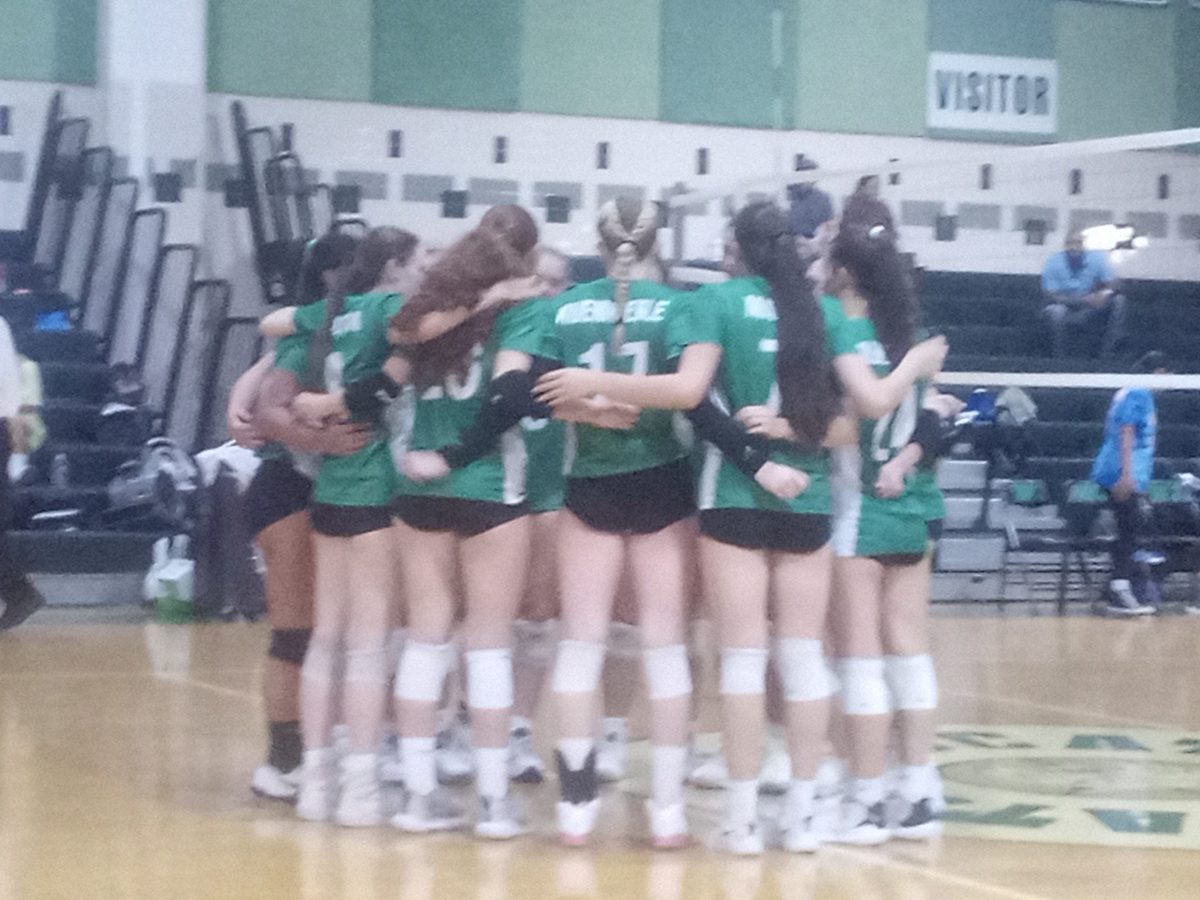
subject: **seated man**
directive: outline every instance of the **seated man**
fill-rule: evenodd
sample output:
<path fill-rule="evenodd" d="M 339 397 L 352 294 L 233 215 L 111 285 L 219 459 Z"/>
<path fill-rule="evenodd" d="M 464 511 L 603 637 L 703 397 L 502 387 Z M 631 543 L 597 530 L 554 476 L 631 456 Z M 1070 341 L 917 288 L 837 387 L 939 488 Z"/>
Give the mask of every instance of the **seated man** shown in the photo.
<path fill-rule="evenodd" d="M 1073 230 L 1067 237 L 1064 250 L 1047 260 L 1042 276 L 1042 289 L 1047 304 L 1043 313 L 1050 327 L 1054 357 L 1065 357 L 1068 331 L 1081 328 L 1090 332 L 1102 328 L 1102 337 L 1099 349 L 1101 358 L 1111 358 L 1123 337 L 1126 299 L 1116 291 L 1116 281 L 1105 253 L 1084 250 L 1082 233 Z M 1093 349 L 1085 355 L 1095 354 Z"/>

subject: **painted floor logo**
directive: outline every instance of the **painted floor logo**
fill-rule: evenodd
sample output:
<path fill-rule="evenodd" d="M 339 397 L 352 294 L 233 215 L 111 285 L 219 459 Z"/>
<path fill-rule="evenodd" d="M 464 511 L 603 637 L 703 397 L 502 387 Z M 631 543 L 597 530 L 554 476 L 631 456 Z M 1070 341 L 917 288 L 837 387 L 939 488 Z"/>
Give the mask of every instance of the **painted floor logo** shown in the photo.
<path fill-rule="evenodd" d="M 989 839 L 1157 848 L 1200 849 L 1200 735 L 1162 730 L 1007 725 L 1003 726 L 951 726 L 940 729 L 936 756 L 945 784 L 948 808 L 945 817 L 948 835 Z"/>

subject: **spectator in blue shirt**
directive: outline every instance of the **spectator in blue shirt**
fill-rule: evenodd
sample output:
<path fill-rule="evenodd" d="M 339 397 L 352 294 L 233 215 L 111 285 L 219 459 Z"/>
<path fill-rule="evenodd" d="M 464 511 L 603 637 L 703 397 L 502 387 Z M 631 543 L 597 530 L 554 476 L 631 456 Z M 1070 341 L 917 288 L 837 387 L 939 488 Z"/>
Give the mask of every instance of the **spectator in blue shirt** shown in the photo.
<path fill-rule="evenodd" d="M 1126 298 L 1116 291 L 1117 284 L 1105 253 L 1084 250 L 1082 233 L 1073 230 L 1067 237 L 1064 251 L 1056 254 L 1047 261 L 1042 274 L 1042 289 L 1047 304 L 1043 313 L 1050 327 L 1054 356 L 1065 357 L 1068 331 L 1084 331 L 1090 335 L 1099 331 L 1101 336 L 1099 349 L 1101 358 L 1112 358 L 1124 334 Z"/>
<path fill-rule="evenodd" d="M 1120 389 L 1114 396 L 1106 418 L 1103 442 L 1092 467 L 1091 479 L 1107 491 L 1116 522 L 1117 536 L 1111 552 L 1112 556 L 1109 611 L 1124 615 L 1152 613 L 1154 608 L 1144 606 L 1132 592 L 1131 581 L 1134 571 L 1133 558 L 1143 526 L 1142 504 L 1153 472 L 1156 446 L 1157 416 L 1153 394 L 1146 388 L 1133 387 Z M 1164 353 L 1152 351 L 1141 358 L 1135 366 L 1136 371 L 1149 374 L 1166 374 L 1170 368 Z"/>

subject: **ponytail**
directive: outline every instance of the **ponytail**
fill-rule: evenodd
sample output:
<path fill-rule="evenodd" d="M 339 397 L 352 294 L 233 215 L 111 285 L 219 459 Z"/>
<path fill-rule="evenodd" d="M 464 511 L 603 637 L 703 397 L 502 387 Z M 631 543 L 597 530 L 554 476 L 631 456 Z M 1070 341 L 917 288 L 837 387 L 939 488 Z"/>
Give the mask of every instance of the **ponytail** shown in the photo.
<path fill-rule="evenodd" d="M 624 316 L 630 293 L 630 288 L 635 266 L 651 256 L 655 248 L 658 225 L 658 209 L 654 204 L 625 197 L 619 197 L 605 203 L 599 214 L 598 231 L 602 245 L 613 256 L 611 273 L 614 283 L 615 322 L 611 340 L 611 349 L 616 353 L 624 342 Z"/>

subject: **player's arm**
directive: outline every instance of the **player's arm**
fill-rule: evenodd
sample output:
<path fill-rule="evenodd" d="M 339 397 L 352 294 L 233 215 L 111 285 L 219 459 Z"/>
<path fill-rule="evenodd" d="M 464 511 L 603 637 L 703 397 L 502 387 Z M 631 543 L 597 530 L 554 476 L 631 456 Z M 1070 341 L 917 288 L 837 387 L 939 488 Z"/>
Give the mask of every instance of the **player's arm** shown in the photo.
<path fill-rule="evenodd" d="M 278 308 L 267 314 L 260 320 L 259 329 L 264 336 L 279 338 L 290 336 L 297 332 L 295 318 L 297 307 L 293 306 Z"/>
<path fill-rule="evenodd" d="M 254 408 L 262 384 L 267 374 L 274 365 L 274 352 L 269 352 L 238 378 L 230 392 L 227 408 L 227 427 L 230 435 L 239 445 L 253 449 L 262 445 L 262 440 L 254 426 Z"/>
<path fill-rule="evenodd" d="M 471 306 L 462 306 L 444 310 L 433 310 L 426 313 L 411 327 L 403 328 L 392 325 L 389 330 L 389 338 L 394 344 L 410 345 L 428 342 L 440 337 L 477 315 L 487 310 L 539 296 L 543 290 L 542 280 L 535 275 L 507 279 L 493 285 L 480 294 L 478 302 Z"/>
<path fill-rule="evenodd" d="M 299 383 L 294 373 L 276 368 L 270 370 L 263 379 L 258 395 L 253 422 L 255 430 L 266 440 L 277 441 L 297 451 L 322 453 L 329 455 L 351 455 L 364 447 L 370 437 L 371 427 L 355 423 L 341 422 L 317 427 L 295 415 L 291 406 L 299 393 Z"/>
<path fill-rule="evenodd" d="M 715 376 L 723 351 L 719 344 L 695 343 L 683 349 L 675 372 L 661 375 L 632 375 L 620 373 L 598 372 L 587 369 L 565 368 L 544 375 L 538 380 L 534 392 L 536 399 L 553 407 L 597 395 L 641 408 L 693 410 L 701 403 Z"/>
<path fill-rule="evenodd" d="M 887 376 L 878 376 L 864 357 L 856 352 L 839 353 L 834 360 L 835 370 L 846 392 L 861 416 L 872 419 L 882 418 L 900 405 L 917 380 L 934 376 L 940 371 L 949 347 L 944 337 L 936 336 L 915 344 Z"/>

